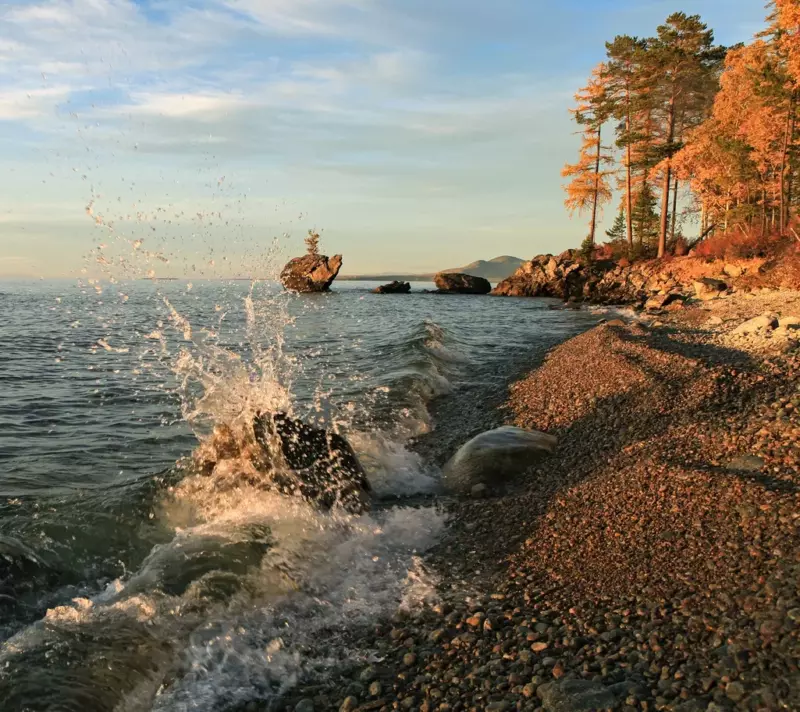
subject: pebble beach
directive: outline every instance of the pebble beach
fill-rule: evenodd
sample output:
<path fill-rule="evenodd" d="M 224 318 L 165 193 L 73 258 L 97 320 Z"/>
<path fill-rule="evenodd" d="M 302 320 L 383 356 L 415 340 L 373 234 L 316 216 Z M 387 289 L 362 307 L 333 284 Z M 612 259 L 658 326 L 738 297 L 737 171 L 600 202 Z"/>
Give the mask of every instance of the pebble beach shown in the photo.
<path fill-rule="evenodd" d="M 766 290 L 680 306 L 649 315 L 625 313 L 553 349 L 542 365 L 511 386 L 497 421 L 552 433 L 560 439 L 557 450 L 494 497 L 442 501 L 451 521 L 446 536 L 423 563 L 437 582 L 435 599 L 365 631 L 357 646 L 372 652 L 323 680 L 307 680 L 288 692 L 276 709 L 309 710 L 548 710 L 788 710 L 800 708 L 800 364 L 792 318 L 800 315 L 800 292 Z"/>

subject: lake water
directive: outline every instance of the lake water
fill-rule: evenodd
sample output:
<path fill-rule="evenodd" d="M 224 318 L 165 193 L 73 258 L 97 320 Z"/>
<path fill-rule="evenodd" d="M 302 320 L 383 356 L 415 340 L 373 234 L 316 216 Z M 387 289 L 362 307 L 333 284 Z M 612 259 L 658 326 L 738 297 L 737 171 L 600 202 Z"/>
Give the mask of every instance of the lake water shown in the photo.
<path fill-rule="evenodd" d="M 266 706 L 305 673 L 322 672 L 348 658 L 368 660 L 370 652 L 354 645 L 358 629 L 402 605 L 412 605 L 432 594 L 434 583 L 418 557 L 438 540 L 447 521 L 437 507 L 410 496 L 437 492 L 439 469 L 413 449 L 416 437 L 436 441 L 438 429 L 470 428 L 453 415 L 496 399 L 504 385 L 546 349 L 598 322 L 597 313 L 551 310 L 552 301 L 424 294 L 419 283 L 410 295 L 373 295 L 371 282 L 338 282 L 329 294 L 287 295 L 272 282 L 122 280 L 113 282 L 0 282 L 0 642 L 0 698 L 3 710 L 232 710 L 253 699 Z M 203 477 L 180 465 L 217 422 L 246 426 L 257 409 L 280 409 L 343 433 L 358 451 L 381 503 L 370 514 L 322 513 L 300 500 L 271 493 L 250 484 Z M 448 413 L 449 423 L 437 422 L 437 413 Z"/>

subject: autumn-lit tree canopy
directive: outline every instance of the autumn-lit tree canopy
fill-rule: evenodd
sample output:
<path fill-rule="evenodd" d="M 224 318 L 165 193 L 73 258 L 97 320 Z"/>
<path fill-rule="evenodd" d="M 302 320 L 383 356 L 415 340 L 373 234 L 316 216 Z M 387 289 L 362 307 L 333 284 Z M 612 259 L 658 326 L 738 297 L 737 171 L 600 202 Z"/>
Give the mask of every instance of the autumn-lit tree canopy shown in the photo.
<path fill-rule="evenodd" d="M 765 28 L 751 43 L 727 49 L 715 45 L 713 32 L 698 17 L 675 12 L 649 37 L 618 36 L 606 45 L 606 60 L 595 68 L 586 87 L 579 92 L 573 114 L 584 135 L 578 162 L 563 169 L 572 180 L 566 187 L 568 209 L 591 214 L 590 237 L 593 241 L 599 209 L 617 192 L 620 196 L 619 215 L 608 237 L 631 256 L 662 256 L 674 250 L 686 228 L 701 238 L 711 233 L 742 229 L 785 235 L 799 207 L 797 129 L 800 98 L 800 0 L 777 0 L 769 5 Z M 601 138 L 614 134 L 613 148 L 604 146 Z"/>
<path fill-rule="evenodd" d="M 607 73 L 605 65 L 600 64 L 594 70 L 587 86 L 580 90 L 575 97 L 577 105 L 572 111 L 575 120 L 582 129 L 582 140 L 579 159 L 576 164 L 567 164 L 562 171 L 562 176 L 572 179 L 565 187 L 567 194 L 565 204 L 571 212 L 590 212 L 591 216 L 588 238 L 589 243 L 594 244 L 598 214 L 602 205 L 613 197 L 608 177 L 614 174 L 605 167 L 614 162 L 608 148 L 602 144 L 602 129 L 610 114 L 610 106 L 607 94 Z"/>

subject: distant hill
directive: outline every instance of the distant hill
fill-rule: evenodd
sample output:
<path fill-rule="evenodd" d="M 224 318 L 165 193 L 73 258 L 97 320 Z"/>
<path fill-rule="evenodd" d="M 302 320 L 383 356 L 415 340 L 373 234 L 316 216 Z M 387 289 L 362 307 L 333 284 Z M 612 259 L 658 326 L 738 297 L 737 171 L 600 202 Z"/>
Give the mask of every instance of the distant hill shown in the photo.
<path fill-rule="evenodd" d="M 506 255 L 494 258 L 488 261 L 482 260 L 478 260 L 463 267 L 444 270 L 444 272 L 455 273 L 464 273 L 478 277 L 482 277 L 491 282 L 498 282 L 504 280 L 512 274 L 526 261 L 516 257 Z"/>
<path fill-rule="evenodd" d="M 484 278 L 491 282 L 500 282 L 515 272 L 518 267 L 526 261 L 516 257 L 504 255 L 488 260 L 478 260 L 462 267 L 445 269 L 440 271 L 450 273 L 463 273 Z M 379 274 L 351 275 L 340 276 L 338 280 L 351 281 L 432 281 L 435 273 L 415 274 L 383 273 Z"/>

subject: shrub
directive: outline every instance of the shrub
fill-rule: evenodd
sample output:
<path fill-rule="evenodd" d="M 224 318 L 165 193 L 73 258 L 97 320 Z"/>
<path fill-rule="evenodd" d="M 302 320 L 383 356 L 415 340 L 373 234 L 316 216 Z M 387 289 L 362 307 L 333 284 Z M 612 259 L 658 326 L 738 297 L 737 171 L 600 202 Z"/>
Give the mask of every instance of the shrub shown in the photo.
<path fill-rule="evenodd" d="M 733 232 L 715 234 L 705 239 L 694 248 L 694 254 L 698 257 L 708 260 L 719 259 L 748 259 L 768 256 L 780 248 L 784 240 L 776 236 L 758 231 L 745 232 L 738 230 Z"/>

